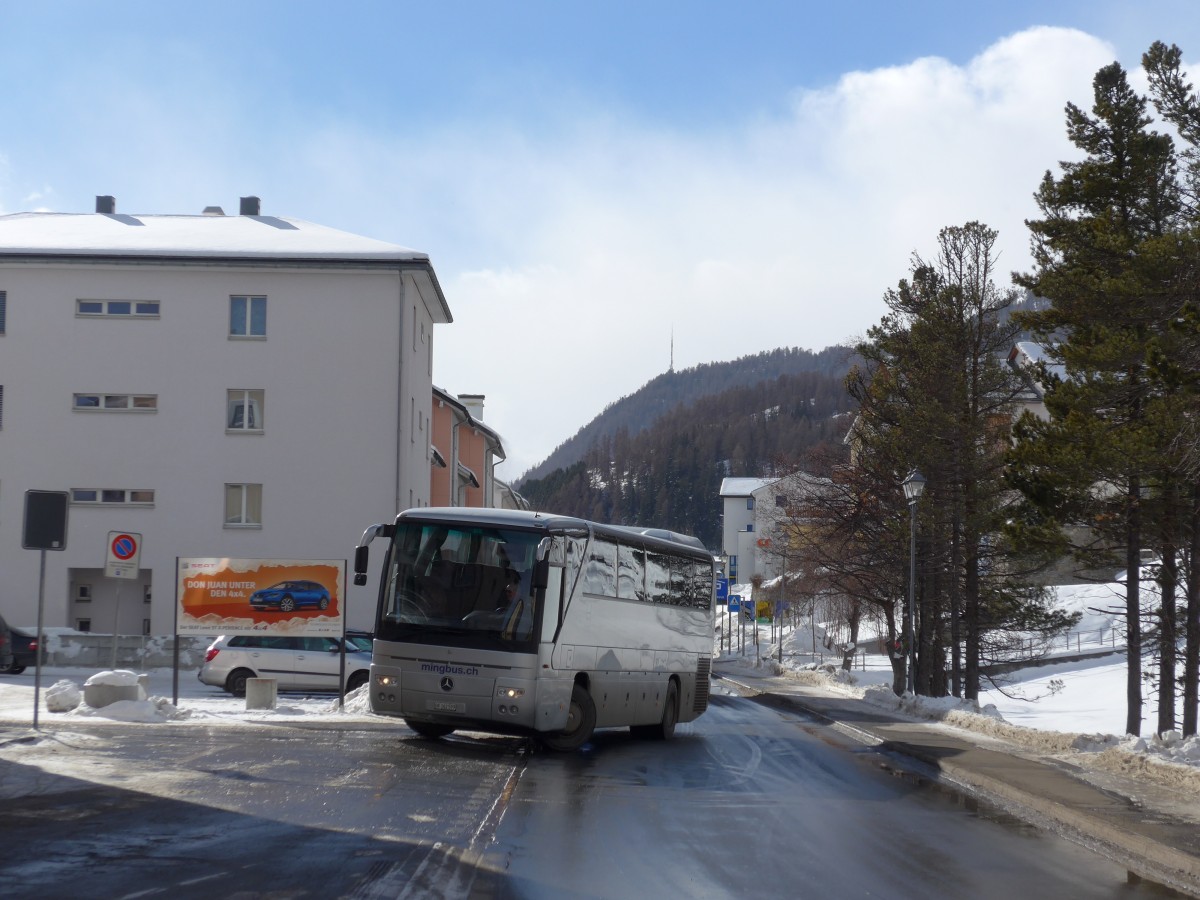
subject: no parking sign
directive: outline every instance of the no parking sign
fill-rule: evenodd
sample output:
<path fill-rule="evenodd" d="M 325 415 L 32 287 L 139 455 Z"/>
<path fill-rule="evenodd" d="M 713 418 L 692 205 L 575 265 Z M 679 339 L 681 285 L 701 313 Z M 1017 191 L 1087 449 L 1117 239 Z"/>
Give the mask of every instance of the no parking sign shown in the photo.
<path fill-rule="evenodd" d="M 137 533 L 117 531 L 108 532 L 105 577 L 137 579 L 139 570 L 142 535 Z"/>

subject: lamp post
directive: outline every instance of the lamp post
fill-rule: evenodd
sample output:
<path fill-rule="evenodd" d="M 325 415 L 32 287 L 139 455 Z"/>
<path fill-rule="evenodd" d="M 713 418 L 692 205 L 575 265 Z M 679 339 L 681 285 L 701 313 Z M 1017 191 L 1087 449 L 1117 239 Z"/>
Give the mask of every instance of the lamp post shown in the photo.
<path fill-rule="evenodd" d="M 926 484 L 926 479 L 915 467 L 901 484 L 910 509 L 910 561 L 908 611 L 906 634 L 909 652 L 909 662 L 907 676 L 907 692 L 915 695 L 916 642 L 915 637 L 916 626 L 915 619 L 916 543 L 916 506 Z"/>

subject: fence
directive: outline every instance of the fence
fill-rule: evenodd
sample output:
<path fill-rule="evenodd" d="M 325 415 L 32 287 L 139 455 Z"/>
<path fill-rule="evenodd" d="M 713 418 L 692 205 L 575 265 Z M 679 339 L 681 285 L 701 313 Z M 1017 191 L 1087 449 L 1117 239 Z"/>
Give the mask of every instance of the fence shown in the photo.
<path fill-rule="evenodd" d="M 1081 653 L 1091 650 L 1112 650 L 1124 645 L 1124 635 L 1118 635 L 1118 629 L 1109 626 L 1101 629 L 1073 632 L 1051 638 L 1029 637 L 1010 645 L 1007 649 L 1014 657 L 1021 656 L 1029 658 L 1049 655 L 1062 652 L 1073 653 Z"/>
<path fill-rule="evenodd" d="M 78 667 L 108 669 L 113 665 L 113 635 L 80 633 L 62 634 L 52 632 L 47 634 L 43 649 L 44 666 L 53 667 Z M 172 667 L 174 658 L 175 636 L 158 636 L 117 635 L 116 668 L 139 670 L 153 668 Z M 203 663 L 204 654 L 213 638 L 182 636 L 180 640 L 180 668 L 197 667 Z"/>

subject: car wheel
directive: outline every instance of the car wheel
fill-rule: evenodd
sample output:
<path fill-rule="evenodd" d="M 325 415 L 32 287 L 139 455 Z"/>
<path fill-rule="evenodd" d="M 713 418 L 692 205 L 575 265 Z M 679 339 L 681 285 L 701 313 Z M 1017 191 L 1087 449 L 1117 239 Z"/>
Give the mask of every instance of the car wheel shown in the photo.
<path fill-rule="evenodd" d="M 23 672 L 27 668 L 23 665 L 17 665 L 15 664 L 11 666 L 5 671 L 9 674 L 19 674 Z"/>
<path fill-rule="evenodd" d="M 247 679 L 256 677 L 253 671 L 245 669 L 238 669 L 229 674 L 226 680 L 225 688 L 228 692 L 236 696 L 244 696 L 246 692 Z"/>
<path fill-rule="evenodd" d="M 369 672 L 365 670 L 360 670 L 353 673 L 348 680 L 347 685 L 347 691 L 352 692 L 366 684 L 369 679 Z"/>
<path fill-rule="evenodd" d="M 574 684 L 572 692 L 567 726 L 560 732 L 544 734 L 540 736 L 543 743 L 553 751 L 572 751 L 581 747 L 590 739 L 595 727 L 597 716 L 595 705 L 587 690 L 582 685 Z"/>
<path fill-rule="evenodd" d="M 295 608 L 295 603 L 294 598 L 290 596 L 284 596 L 280 601 L 280 610 L 284 612 L 292 612 Z"/>
<path fill-rule="evenodd" d="M 328 597 L 322 597 L 319 601 L 318 605 L 320 610 L 325 610 L 328 608 L 330 601 Z"/>

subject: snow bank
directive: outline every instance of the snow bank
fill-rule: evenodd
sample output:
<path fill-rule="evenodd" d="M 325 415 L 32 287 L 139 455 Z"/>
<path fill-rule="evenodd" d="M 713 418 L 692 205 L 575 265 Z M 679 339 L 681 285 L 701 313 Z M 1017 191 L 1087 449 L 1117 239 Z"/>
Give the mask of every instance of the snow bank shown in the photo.
<path fill-rule="evenodd" d="M 826 665 L 799 671 L 780 670 L 776 673 L 796 681 L 857 698 L 880 708 L 930 720 L 999 739 L 1037 753 L 1059 757 L 1090 768 L 1146 780 L 1200 796 L 1200 737 L 1182 738 L 1178 732 L 1169 732 L 1160 737 L 1140 738 L 1043 730 L 1010 724 L 991 704 L 981 708 L 973 702 L 952 697 L 934 698 L 895 695 L 889 687 L 880 683 L 858 688 L 850 674 Z"/>

